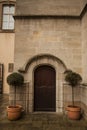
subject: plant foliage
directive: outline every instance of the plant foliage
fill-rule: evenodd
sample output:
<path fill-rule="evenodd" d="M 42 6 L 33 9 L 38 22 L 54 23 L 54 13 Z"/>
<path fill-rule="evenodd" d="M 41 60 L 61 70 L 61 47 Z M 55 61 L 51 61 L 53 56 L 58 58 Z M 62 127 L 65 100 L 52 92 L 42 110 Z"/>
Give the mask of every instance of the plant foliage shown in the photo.
<path fill-rule="evenodd" d="M 72 104 L 74 107 L 74 87 L 78 86 L 81 82 L 82 80 L 82 76 L 81 78 L 80 74 L 77 73 L 72 71 L 73 70 L 67 70 L 64 72 L 65 76 L 65 81 L 69 83 L 72 88 Z"/>
<path fill-rule="evenodd" d="M 19 86 L 23 85 L 24 81 L 24 78 L 20 73 L 14 72 L 12 74 L 8 75 L 7 79 L 7 83 L 12 86 Z"/>
<path fill-rule="evenodd" d="M 65 81 L 66 81 L 73 87 L 77 86 L 82 80 L 82 77 L 77 73 L 70 71 L 72 72 L 68 72 L 65 77 Z"/>
<path fill-rule="evenodd" d="M 7 76 L 7 82 L 10 86 L 14 86 L 14 106 L 16 106 L 16 87 L 21 86 L 22 86 L 24 82 L 24 78 L 20 73 L 15 72 L 11 73 L 11 74 Z"/>

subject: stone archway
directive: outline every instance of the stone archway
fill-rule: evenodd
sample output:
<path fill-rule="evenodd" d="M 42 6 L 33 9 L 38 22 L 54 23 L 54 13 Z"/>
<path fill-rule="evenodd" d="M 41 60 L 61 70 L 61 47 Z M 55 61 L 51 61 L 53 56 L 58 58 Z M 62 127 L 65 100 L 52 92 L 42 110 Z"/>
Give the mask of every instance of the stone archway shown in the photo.
<path fill-rule="evenodd" d="M 52 55 L 46 54 L 42 55 L 39 55 L 35 56 L 29 60 L 28 61 L 23 68 L 19 69 L 20 72 L 24 73 L 25 77 L 25 81 L 26 79 L 29 83 L 29 104 L 28 109 L 29 107 L 29 112 L 33 112 L 34 110 L 34 72 L 37 67 L 45 65 L 50 66 L 54 68 L 56 73 L 56 106 L 55 111 L 58 112 L 62 112 L 63 110 L 63 74 L 66 69 L 67 69 L 64 63 L 58 58 Z"/>

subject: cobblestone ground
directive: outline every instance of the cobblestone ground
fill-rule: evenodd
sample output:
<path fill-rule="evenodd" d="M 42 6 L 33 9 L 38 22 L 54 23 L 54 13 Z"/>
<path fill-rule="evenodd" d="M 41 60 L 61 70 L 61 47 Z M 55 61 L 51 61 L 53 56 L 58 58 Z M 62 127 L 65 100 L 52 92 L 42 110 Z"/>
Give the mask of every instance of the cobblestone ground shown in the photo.
<path fill-rule="evenodd" d="M 0 95 L 0 130 L 87 130 L 87 121 L 86 121 L 83 119 L 82 119 L 78 121 L 74 121 L 70 120 L 64 115 L 59 115 L 55 113 L 36 113 L 25 115 L 23 115 L 21 119 L 16 121 L 10 121 L 7 119 L 6 112 L 6 107 L 8 104 L 8 96 L 6 95 Z"/>

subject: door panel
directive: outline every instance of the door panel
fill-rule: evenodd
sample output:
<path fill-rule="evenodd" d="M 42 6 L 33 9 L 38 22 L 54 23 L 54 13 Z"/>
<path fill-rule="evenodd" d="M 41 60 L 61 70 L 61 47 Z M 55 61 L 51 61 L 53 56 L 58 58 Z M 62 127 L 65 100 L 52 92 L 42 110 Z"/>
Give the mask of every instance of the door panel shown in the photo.
<path fill-rule="evenodd" d="M 34 111 L 55 111 L 56 101 L 56 85 L 55 87 L 56 77 L 55 71 L 52 67 L 45 65 L 43 66 L 41 66 L 36 69 L 34 73 Z"/>

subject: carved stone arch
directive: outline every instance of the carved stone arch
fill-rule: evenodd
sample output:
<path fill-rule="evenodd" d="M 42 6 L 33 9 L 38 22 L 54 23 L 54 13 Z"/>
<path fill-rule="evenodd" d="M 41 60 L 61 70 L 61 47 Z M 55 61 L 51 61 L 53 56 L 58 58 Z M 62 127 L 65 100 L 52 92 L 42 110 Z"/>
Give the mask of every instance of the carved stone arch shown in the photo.
<path fill-rule="evenodd" d="M 22 73 L 24 73 L 25 79 L 25 80 L 29 82 L 29 98 L 28 98 L 29 100 L 25 102 L 30 102 L 26 104 L 30 104 L 26 107 L 29 107 L 27 108 L 29 112 L 33 112 L 34 108 L 34 71 L 38 66 L 45 65 L 51 66 L 55 69 L 56 75 L 56 112 L 63 112 L 63 74 L 66 69 L 67 69 L 65 65 L 62 60 L 61 60 L 55 56 L 48 54 L 44 54 L 40 55 L 37 55 L 27 61 L 25 65 L 20 69 L 18 70 Z"/>
<path fill-rule="evenodd" d="M 57 57 L 53 55 L 49 54 L 42 54 L 34 56 L 27 61 L 23 67 L 19 68 L 19 70 L 18 71 L 22 73 L 26 73 L 27 72 L 29 67 L 33 62 L 37 62 L 38 60 L 45 59 L 47 58 L 48 60 L 51 59 L 54 61 L 58 62 L 60 64 L 65 68 L 67 68 L 63 61 Z"/>

